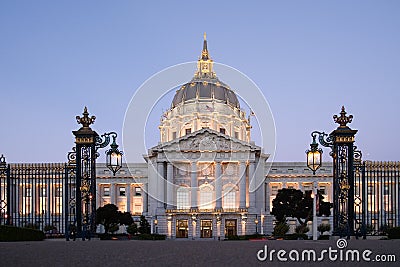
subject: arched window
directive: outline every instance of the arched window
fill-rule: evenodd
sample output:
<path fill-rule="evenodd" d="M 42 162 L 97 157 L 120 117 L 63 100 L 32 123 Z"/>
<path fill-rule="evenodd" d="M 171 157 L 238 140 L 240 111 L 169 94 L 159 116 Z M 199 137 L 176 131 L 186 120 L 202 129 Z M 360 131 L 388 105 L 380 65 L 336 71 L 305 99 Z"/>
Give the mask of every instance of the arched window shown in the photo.
<path fill-rule="evenodd" d="M 223 192 L 223 208 L 226 209 L 236 209 L 237 207 L 236 194 L 237 190 L 232 186 L 229 186 L 225 188 Z"/>
<path fill-rule="evenodd" d="M 200 189 L 200 203 L 199 208 L 202 209 L 212 209 L 214 208 L 213 189 L 211 188 L 212 187 L 207 185 L 205 186 L 201 186 Z"/>
<path fill-rule="evenodd" d="M 189 193 L 189 188 L 182 186 L 177 189 L 177 209 L 188 209 L 190 208 Z"/>

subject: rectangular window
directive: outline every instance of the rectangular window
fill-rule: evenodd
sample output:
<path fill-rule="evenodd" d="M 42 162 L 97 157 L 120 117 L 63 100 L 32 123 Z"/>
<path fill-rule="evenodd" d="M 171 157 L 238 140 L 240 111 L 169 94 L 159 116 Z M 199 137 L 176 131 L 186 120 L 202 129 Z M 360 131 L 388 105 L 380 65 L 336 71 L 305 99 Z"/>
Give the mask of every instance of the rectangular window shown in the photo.
<path fill-rule="evenodd" d="M 312 186 L 309 184 L 307 184 L 303 186 L 303 191 L 305 192 L 312 191 Z"/>
<path fill-rule="evenodd" d="M 274 185 L 271 187 L 271 195 L 277 195 L 278 191 L 278 186 Z"/>
<path fill-rule="evenodd" d="M 55 192 L 55 196 L 58 197 L 62 197 L 62 188 L 63 187 L 57 186 Z"/>
<path fill-rule="evenodd" d="M 187 135 L 191 133 L 191 128 L 187 128 L 189 129 L 185 129 L 185 134 Z"/>
<path fill-rule="evenodd" d="M 220 128 L 220 133 L 225 134 L 226 132 L 225 128 Z"/>
<path fill-rule="evenodd" d="M 226 209 L 235 209 L 236 207 L 236 192 L 232 190 L 228 192 L 226 192 L 224 193 L 223 202 L 223 208 Z"/>
<path fill-rule="evenodd" d="M 139 187 L 135 187 L 135 196 L 141 196 L 141 188 Z"/>
<path fill-rule="evenodd" d="M 326 186 L 320 186 L 319 191 L 320 194 L 325 195 L 326 193 Z"/>
<path fill-rule="evenodd" d="M 119 187 L 119 196 L 126 196 L 126 188 L 124 187 Z"/>
<path fill-rule="evenodd" d="M 103 196 L 107 197 L 110 196 L 110 187 L 104 187 L 103 190 Z"/>
<path fill-rule="evenodd" d="M 189 192 L 187 188 L 179 188 L 177 192 L 177 209 L 186 209 L 190 208 L 189 199 Z"/>
<path fill-rule="evenodd" d="M 44 187 L 41 187 L 39 193 L 40 197 L 47 197 L 47 192 L 46 187 L 42 186 Z"/>
<path fill-rule="evenodd" d="M 238 139 L 239 139 L 239 132 L 235 132 L 234 135 L 235 138 Z"/>
<path fill-rule="evenodd" d="M 368 185 L 368 195 L 375 195 L 373 185 Z"/>
<path fill-rule="evenodd" d="M 384 186 L 384 190 L 383 194 L 385 195 L 389 195 L 389 186 L 387 185 Z"/>
<path fill-rule="evenodd" d="M 172 138 L 173 140 L 177 138 L 177 133 L 175 132 L 172 133 Z"/>
<path fill-rule="evenodd" d="M 25 197 L 32 197 L 32 188 L 28 187 L 26 187 L 25 190 Z"/>

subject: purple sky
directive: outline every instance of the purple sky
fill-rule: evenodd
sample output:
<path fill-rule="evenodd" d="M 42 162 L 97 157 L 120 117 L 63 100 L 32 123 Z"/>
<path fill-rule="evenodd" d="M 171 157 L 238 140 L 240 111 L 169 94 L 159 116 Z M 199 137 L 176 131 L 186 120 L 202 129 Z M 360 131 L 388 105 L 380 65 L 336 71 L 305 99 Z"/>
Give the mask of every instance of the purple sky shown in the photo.
<path fill-rule="evenodd" d="M 331 116 L 339 113 L 342 105 L 355 117 L 350 127 L 359 130 L 356 139 L 357 147 L 363 151 L 364 159 L 379 160 L 400 160 L 398 139 L 400 106 L 398 102 L 400 95 L 400 1 L 263 1 L 241 4 L 230 1 L 159 1 L 58 1 L 17 1 L 0 1 L 0 108 L 1 116 L 0 149 L 9 162 L 65 162 L 67 153 L 74 144 L 72 130 L 78 129 L 75 119 L 87 104 L 90 113 L 98 118 L 93 127 L 98 133 L 114 130 L 121 133 L 126 108 L 135 90 L 153 74 L 175 64 L 196 60 L 201 52 L 203 32 L 207 32 L 210 54 L 215 61 L 232 66 L 249 76 L 261 89 L 269 103 L 275 119 L 277 140 L 276 161 L 303 161 L 311 139 L 310 134 L 313 130 L 330 131 L 336 128 Z M 159 136 L 156 123 L 153 131 Z M 329 160 L 326 152 L 325 160 Z"/>

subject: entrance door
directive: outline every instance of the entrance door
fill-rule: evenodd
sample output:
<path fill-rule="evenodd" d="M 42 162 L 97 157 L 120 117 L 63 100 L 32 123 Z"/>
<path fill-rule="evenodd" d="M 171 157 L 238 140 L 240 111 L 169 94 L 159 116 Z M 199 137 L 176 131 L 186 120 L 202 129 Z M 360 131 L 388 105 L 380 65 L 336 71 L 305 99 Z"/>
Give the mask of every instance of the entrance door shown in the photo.
<path fill-rule="evenodd" d="M 201 220 L 201 238 L 212 238 L 212 220 Z"/>
<path fill-rule="evenodd" d="M 225 236 L 233 236 L 237 235 L 237 223 L 236 225 L 237 220 L 235 219 L 226 219 L 225 222 Z"/>
<path fill-rule="evenodd" d="M 188 220 L 177 220 L 176 223 L 176 238 L 188 238 Z"/>

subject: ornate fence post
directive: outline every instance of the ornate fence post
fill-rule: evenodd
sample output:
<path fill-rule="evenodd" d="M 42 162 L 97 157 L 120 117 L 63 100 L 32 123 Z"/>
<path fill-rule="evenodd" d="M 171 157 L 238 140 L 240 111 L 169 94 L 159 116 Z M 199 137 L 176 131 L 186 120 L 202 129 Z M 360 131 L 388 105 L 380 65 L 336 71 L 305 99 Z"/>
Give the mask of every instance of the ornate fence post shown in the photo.
<path fill-rule="evenodd" d="M 86 107 L 84 107 L 83 117 L 76 116 L 77 122 L 83 126 L 77 131 L 72 131 L 75 137 L 76 151 L 76 210 L 77 232 L 77 236 L 83 239 L 87 237 L 90 238 L 91 234 L 95 232 L 96 191 L 96 142 L 98 134 L 89 127 L 93 124 L 96 118 L 94 115 L 90 117 Z"/>
<path fill-rule="evenodd" d="M 11 209 L 10 207 L 11 203 L 11 199 L 10 192 L 11 194 L 10 177 L 10 165 L 6 163 L 6 158 L 2 155 L 1 154 L 0 161 L 0 197 L 1 195 L 0 204 L 0 225 L 3 224 L 3 220 L 4 220 L 6 225 L 10 225 L 11 215 Z"/>
<path fill-rule="evenodd" d="M 361 170 L 363 176 L 365 174 L 362 170 L 361 152 L 354 146 L 356 130 L 350 128 L 346 125 L 352 122 L 353 115 L 346 116 L 346 112 L 343 106 L 339 116 L 335 115 L 333 117 L 335 122 L 340 126 L 329 134 L 316 131 L 312 132 L 313 142 L 310 149 L 306 151 L 307 157 L 307 165 L 314 173 L 322 165 L 322 150 L 318 148 L 316 141 L 317 135 L 319 143 L 323 146 L 331 148 L 330 154 L 333 158 L 333 210 L 333 235 L 345 236 L 349 237 L 355 235 L 355 227 L 354 223 L 356 219 L 354 206 L 355 204 L 355 170 Z M 365 228 L 365 220 L 362 218 L 362 227 Z M 361 196 L 357 196 L 359 200 Z M 364 198 L 360 200 L 366 201 Z"/>

